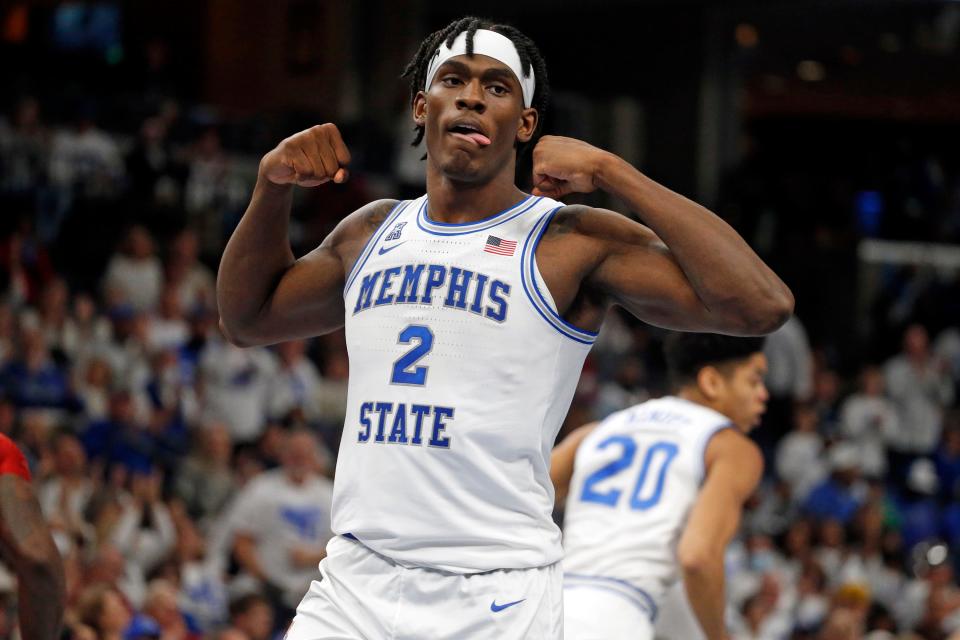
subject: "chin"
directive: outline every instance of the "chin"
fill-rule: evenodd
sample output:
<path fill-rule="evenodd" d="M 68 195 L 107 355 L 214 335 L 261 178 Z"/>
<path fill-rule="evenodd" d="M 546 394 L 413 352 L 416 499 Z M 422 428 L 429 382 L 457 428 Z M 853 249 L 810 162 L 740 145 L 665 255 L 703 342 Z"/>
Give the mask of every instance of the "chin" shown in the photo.
<path fill-rule="evenodd" d="M 453 152 L 440 167 L 441 171 L 444 176 L 457 181 L 468 182 L 477 182 L 481 177 L 480 172 L 469 155 L 463 152 Z"/>

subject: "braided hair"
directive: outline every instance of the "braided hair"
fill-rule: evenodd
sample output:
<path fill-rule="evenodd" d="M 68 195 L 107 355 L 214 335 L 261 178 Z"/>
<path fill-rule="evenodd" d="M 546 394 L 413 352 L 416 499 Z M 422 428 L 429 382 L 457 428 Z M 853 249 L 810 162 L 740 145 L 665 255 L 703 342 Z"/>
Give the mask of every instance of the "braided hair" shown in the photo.
<path fill-rule="evenodd" d="M 520 152 L 534 141 L 541 128 L 549 97 L 549 86 L 545 62 L 533 41 L 514 27 L 475 17 L 468 16 L 451 23 L 444 28 L 431 34 L 422 41 L 414 57 L 407 65 L 401 76 L 410 79 L 410 99 L 412 103 L 416 96 L 424 87 L 429 63 L 437 49 L 444 43 L 449 47 L 461 33 L 466 32 L 466 43 L 467 55 L 473 55 L 474 35 L 479 28 L 496 32 L 511 40 L 519 55 L 524 75 L 529 75 L 532 67 L 536 80 L 536 86 L 531 106 L 538 111 L 539 119 L 534 135 L 529 142 L 519 145 Z M 411 146 L 418 146 L 424 137 L 424 127 L 419 125 L 415 127 L 416 135 Z"/>

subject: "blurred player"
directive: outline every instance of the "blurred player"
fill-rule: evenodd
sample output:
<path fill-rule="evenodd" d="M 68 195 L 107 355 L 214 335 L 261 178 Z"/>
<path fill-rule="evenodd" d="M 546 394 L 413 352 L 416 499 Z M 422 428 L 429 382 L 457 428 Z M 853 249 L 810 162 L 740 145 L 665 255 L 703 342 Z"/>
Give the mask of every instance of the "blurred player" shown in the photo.
<path fill-rule="evenodd" d="M 17 446 L 5 435 L 0 434 L 0 554 L 3 560 L 16 573 L 18 585 L 18 615 L 22 640 L 47 640 L 58 638 L 65 605 L 65 587 L 62 561 L 30 484 L 30 476 L 26 461 Z"/>
<path fill-rule="evenodd" d="M 526 194 L 515 185 L 516 153 L 535 138 L 549 91 L 545 64 L 532 41 L 512 28 L 467 17 L 426 38 L 404 74 L 411 79 L 412 119 L 427 148 L 426 195 L 411 201 L 378 200 L 350 215 L 312 252 L 296 261 L 289 247 L 288 224 L 293 184 L 308 187 L 347 180 L 350 155 L 335 125 L 321 125 L 289 137 L 263 158 L 253 200 L 228 244 L 219 270 L 218 297 L 224 331 L 238 345 L 264 344 L 320 334 L 345 326 L 350 365 L 347 416 L 337 464 L 333 506 L 333 538 L 320 568 L 324 580 L 313 584 L 300 606 L 287 638 L 558 638 L 561 634 L 560 532 L 551 518 L 550 450 L 574 392 L 583 362 L 609 307 L 617 303 L 648 322 L 683 329 L 754 335 L 772 330 L 788 317 L 794 301 L 788 289 L 729 226 L 705 209 L 653 182 L 620 158 L 574 139 L 546 137 L 534 149 L 534 194 Z M 560 203 L 552 198 L 599 187 L 615 195 L 640 214 L 648 228 L 614 212 Z"/>
<path fill-rule="evenodd" d="M 759 422 L 769 395 L 762 381 L 767 369 L 761 338 L 738 338 L 709 334 L 672 334 L 665 345 L 666 359 L 677 394 L 639 404 L 575 431 L 554 450 L 551 473 L 559 496 L 567 495 L 564 529 L 564 565 L 565 637 L 569 640 L 653 639 L 653 620 L 668 589 L 682 576 L 695 615 L 709 640 L 726 639 L 724 620 L 724 551 L 739 525 L 742 505 L 760 480 L 763 463 L 759 449 L 745 434 Z"/>

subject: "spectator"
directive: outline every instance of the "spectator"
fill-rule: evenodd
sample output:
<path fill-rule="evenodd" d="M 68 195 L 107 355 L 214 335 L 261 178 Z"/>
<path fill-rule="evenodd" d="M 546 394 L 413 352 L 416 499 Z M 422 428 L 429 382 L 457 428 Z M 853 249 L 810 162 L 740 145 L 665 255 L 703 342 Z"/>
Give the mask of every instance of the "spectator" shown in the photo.
<path fill-rule="evenodd" d="M 71 391 L 68 377 L 63 368 L 53 360 L 39 328 L 35 326 L 21 327 L 22 355 L 10 363 L 0 373 L 0 389 L 9 395 L 19 408 L 44 408 L 76 411 L 80 405 Z"/>
<path fill-rule="evenodd" d="M 293 414 L 303 422 L 314 423 L 318 418 L 318 409 L 315 404 L 315 391 L 322 383 L 319 372 L 314 364 L 305 356 L 307 342 L 303 340 L 295 340 L 279 344 L 276 348 L 279 367 L 272 381 L 272 388 L 269 392 L 269 416 L 275 419 L 282 419 Z"/>
<path fill-rule="evenodd" d="M 52 184 L 68 198 L 74 195 L 87 198 L 111 198 L 117 196 L 125 170 L 118 145 L 114 139 L 95 125 L 95 105 L 88 103 L 81 106 L 76 113 L 74 128 L 61 130 L 54 134 L 50 156 L 49 176 Z M 56 236 L 55 231 L 50 237 Z"/>
<path fill-rule="evenodd" d="M 941 512 L 936 496 L 940 485 L 935 466 L 929 459 L 919 458 L 912 463 L 907 475 L 906 486 L 898 497 L 898 506 L 900 513 L 901 533 L 905 547 L 909 549 L 924 541 L 930 541 L 941 536 Z"/>
<path fill-rule="evenodd" d="M 163 273 L 160 261 L 156 256 L 153 238 L 143 226 L 132 226 L 128 232 L 119 252 L 111 257 L 103 282 L 104 293 L 111 306 L 127 305 L 139 312 L 152 310 L 158 305 L 163 285 Z"/>
<path fill-rule="evenodd" d="M 270 391 L 273 387 L 277 369 L 275 356 L 264 348 L 240 349 L 222 340 L 209 342 L 200 360 L 200 382 L 204 393 L 205 411 L 204 420 L 225 423 L 231 431 L 231 439 L 236 443 L 248 443 L 256 440 L 265 430 Z"/>
<path fill-rule="evenodd" d="M 131 479 L 131 499 L 124 501 L 122 514 L 111 535 L 111 542 L 124 556 L 129 564 L 135 564 L 143 575 L 147 575 L 161 563 L 174 548 L 176 541 L 176 531 L 168 509 L 161 499 L 162 477 L 159 472 L 155 471 L 148 474 L 134 473 Z"/>
<path fill-rule="evenodd" d="M 765 339 L 764 348 L 769 367 L 765 382 L 771 396 L 768 405 L 767 417 L 764 422 L 764 429 L 771 428 L 774 432 L 768 434 L 774 445 L 790 423 L 788 419 L 790 409 L 794 403 L 808 401 L 813 393 L 813 358 L 806 331 L 799 319 L 794 315 L 781 327 Z"/>
<path fill-rule="evenodd" d="M 313 435 L 304 429 L 287 434 L 281 452 L 282 468 L 262 474 L 251 482 L 238 497 L 232 518 L 235 535 L 234 549 L 241 566 L 265 585 L 274 603 L 289 611 L 296 607 L 310 583 L 318 576 L 317 565 L 325 555 L 326 542 L 330 537 L 330 511 L 332 496 L 332 482 L 319 474 L 318 445 Z"/>
<path fill-rule="evenodd" d="M 19 211 L 28 210 L 36 206 L 39 190 L 46 178 L 46 171 L 49 160 L 50 133 L 42 121 L 39 102 L 33 97 L 27 96 L 17 100 L 11 125 L 0 124 L 0 191 L 6 211 Z M 52 236 L 45 234 L 40 234 L 44 241 L 52 240 Z"/>
<path fill-rule="evenodd" d="M 230 605 L 230 621 L 233 629 L 249 640 L 268 640 L 274 625 L 274 616 L 268 600 L 258 594 L 248 594 L 235 599 Z"/>
<path fill-rule="evenodd" d="M 147 594 L 143 608 L 143 615 L 157 624 L 160 631 L 159 637 L 163 640 L 199 640 L 201 634 L 189 622 L 178 607 L 176 588 L 166 580 L 158 579 L 149 583 Z"/>
<path fill-rule="evenodd" d="M 173 349 L 179 349 L 186 343 L 190 335 L 189 326 L 181 311 L 181 304 L 179 294 L 173 286 L 168 285 L 164 288 L 160 298 L 158 313 L 152 317 L 150 322 L 148 343 L 152 350 Z"/>
<path fill-rule="evenodd" d="M 882 372 L 878 367 L 870 366 L 861 370 L 859 391 L 845 399 L 840 412 L 841 420 L 840 435 L 860 448 L 861 455 L 861 467 L 864 475 L 869 478 L 882 478 L 886 472 L 886 451 L 884 441 L 893 438 L 899 430 L 898 417 L 895 405 L 884 396 L 884 380 Z"/>
<path fill-rule="evenodd" d="M 167 282 L 175 290 L 178 297 L 180 309 L 190 315 L 200 310 L 210 310 L 216 307 L 214 277 L 210 269 L 199 261 L 199 241 L 195 232 L 191 228 L 180 232 L 172 241 L 166 263 L 166 272 Z"/>
<path fill-rule="evenodd" d="M 209 519 L 221 512 L 236 490 L 231 463 L 232 455 L 230 436 L 227 427 L 221 423 L 214 423 L 206 426 L 197 434 L 198 446 L 193 453 L 183 461 L 175 476 L 174 491 L 183 502 L 188 514 L 198 522 L 204 525 L 208 524 Z"/>
<path fill-rule="evenodd" d="M 78 616 L 80 622 L 94 631 L 98 640 L 125 640 L 124 633 L 130 622 L 131 616 L 124 603 L 122 595 L 113 587 L 107 584 L 95 584 L 86 589 L 81 595 L 77 607 Z"/>
<path fill-rule="evenodd" d="M 812 488 L 820 483 L 827 473 L 822 461 L 822 452 L 824 448 L 824 440 L 818 432 L 817 414 L 810 405 L 799 405 L 793 414 L 794 428 L 779 444 L 776 451 L 775 466 L 777 475 L 790 485 L 793 498 L 802 503 Z"/>
<path fill-rule="evenodd" d="M 92 357 L 76 367 L 77 378 L 74 384 L 79 402 L 83 407 L 83 414 L 88 422 L 95 422 L 107 419 L 109 411 L 110 388 L 112 383 L 113 375 L 109 365 L 105 359 L 98 357 Z"/>
<path fill-rule="evenodd" d="M 92 529 L 86 519 L 86 512 L 95 488 L 94 483 L 88 474 L 86 455 L 80 442 L 74 434 L 66 430 L 60 430 L 51 437 L 51 446 L 53 457 L 53 473 L 41 485 L 38 494 L 38 498 L 45 517 L 49 520 L 52 531 L 59 548 L 65 551 L 71 548 L 75 540 L 89 539 L 92 535 Z"/>
<path fill-rule="evenodd" d="M 855 445 L 848 443 L 839 443 L 830 448 L 828 454 L 831 476 L 812 490 L 804 501 L 804 509 L 808 514 L 821 519 L 833 519 L 844 524 L 850 521 L 862 502 L 863 488 L 859 483 L 859 466 L 860 454 Z"/>
<path fill-rule="evenodd" d="M 953 388 L 944 363 L 939 360 L 930 352 L 927 330 L 919 325 L 911 325 L 904 334 L 902 352 L 887 362 L 884 368 L 887 390 L 897 409 L 899 416 L 898 429 L 891 437 L 889 445 L 896 456 L 896 463 L 891 465 L 894 470 L 899 468 L 907 469 L 914 456 L 932 455 L 940 439 L 944 407 L 953 401 Z"/>

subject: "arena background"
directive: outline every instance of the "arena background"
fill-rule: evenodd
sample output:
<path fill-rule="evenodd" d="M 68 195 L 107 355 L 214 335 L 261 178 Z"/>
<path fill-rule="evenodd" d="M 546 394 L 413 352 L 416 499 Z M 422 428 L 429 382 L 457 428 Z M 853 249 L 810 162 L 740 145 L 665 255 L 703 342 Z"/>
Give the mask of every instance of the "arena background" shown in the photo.
<path fill-rule="evenodd" d="M 338 123 L 354 156 L 349 183 L 297 191 L 291 238 L 298 255 L 315 246 L 342 216 L 373 198 L 418 195 L 423 187 L 422 150 L 412 149 L 407 86 L 398 76 L 425 34 L 468 12 L 510 22 L 535 39 L 547 61 L 553 95 L 544 130 L 577 137 L 616 152 L 665 185 L 703 202 L 736 227 L 797 295 L 796 318 L 768 341 L 773 399 L 757 439 L 765 449 L 766 482 L 747 508 L 742 533 L 728 553 L 729 622 L 733 639 L 948 638 L 960 633 L 960 600 L 953 547 L 960 539 L 960 418 L 955 403 L 960 360 L 960 2 L 865 1 L 757 2 L 486 2 L 481 10 L 455 3 L 183 0 L 9 1 L 0 6 L 0 431 L 14 438 L 30 459 L 38 493 L 66 562 L 70 602 L 65 637 L 268 638 L 283 630 L 312 561 L 326 536 L 322 498 L 289 535 L 290 522 L 269 521 L 264 479 L 293 468 L 331 476 L 342 425 L 347 364 L 342 335 L 242 352 L 225 344 L 217 331 L 212 279 L 224 244 L 248 201 L 260 156 L 287 135 L 325 120 Z M 666 390 L 661 352 L 663 332 L 615 313 L 588 360 L 565 430 Z M 10 635 L 16 616 L 12 575 L 0 575 L 0 638 Z M 623 211 L 621 204 L 597 193 L 587 201 Z M 308 485 L 322 497 L 329 485 L 316 478 Z M 304 429 L 319 441 L 315 457 Z"/>

